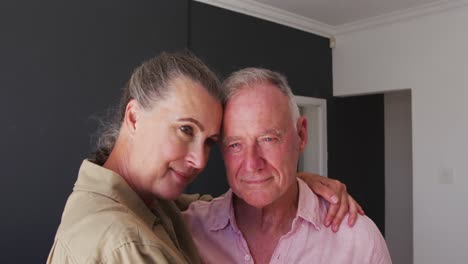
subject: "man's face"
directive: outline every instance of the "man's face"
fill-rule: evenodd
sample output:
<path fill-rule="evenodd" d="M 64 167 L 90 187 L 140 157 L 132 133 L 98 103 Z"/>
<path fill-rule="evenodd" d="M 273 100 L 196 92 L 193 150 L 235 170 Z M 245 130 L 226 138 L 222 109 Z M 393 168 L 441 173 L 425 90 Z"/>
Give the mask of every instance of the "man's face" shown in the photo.
<path fill-rule="evenodd" d="M 260 82 L 240 90 L 236 95 L 229 100 L 226 106 L 223 124 L 223 139 L 222 150 L 226 165 L 228 182 L 236 195 L 252 206 L 262 208 L 271 204 L 284 195 L 296 182 L 296 169 L 299 156 L 306 143 L 306 121 L 303 117 L 297 121 L 292 119 L 287 97 L 271 84 L 266 82 Z"/>

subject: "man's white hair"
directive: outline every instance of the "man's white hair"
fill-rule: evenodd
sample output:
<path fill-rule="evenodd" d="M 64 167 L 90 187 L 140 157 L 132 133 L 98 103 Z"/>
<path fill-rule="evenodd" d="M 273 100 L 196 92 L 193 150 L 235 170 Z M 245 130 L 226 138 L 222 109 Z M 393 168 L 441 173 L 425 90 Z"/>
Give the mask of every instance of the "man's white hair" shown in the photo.
<path fill-rule="evenodd" d="M 257 83 L 266 82 L 270 83 L 275 86 L 278 90 L 288 97 L 288 103 L 295 130 L 296 128 L 296 124 L 300 116 L 299 108 L 295 101 L 294 96 L 288 83 L 286 78 L 283 74 L 270 70 L 262 68 L 255 68 L 251 67 L 249 68 L 245 68 L 232 73 L 223 83 L 222 85 L 225 95 L 225 102 L 227 102 L 241 90 L 246 88 L 252 85 Z"/>

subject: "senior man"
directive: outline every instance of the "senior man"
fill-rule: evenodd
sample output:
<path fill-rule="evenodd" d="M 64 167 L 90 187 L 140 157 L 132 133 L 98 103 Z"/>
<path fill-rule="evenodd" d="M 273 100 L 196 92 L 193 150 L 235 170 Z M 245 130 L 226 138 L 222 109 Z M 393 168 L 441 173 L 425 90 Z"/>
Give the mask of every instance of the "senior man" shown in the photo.
<path fill-rule="evenodd" d="M 321 198 L 315 195 L 297 175 L 297 167 L 299 156 L 307 142 L 307 120 L 301 116 L 285 77 L 280 74 L 269 70 L 256 68 L 247 68 L 232 74 L 223 84 L 227 95 L 227 101 L 224 114 L 222 152 L 224 157 L 230 189 L 226 194 L 209 202 L 194 202 L 184 214 L 186 220 L 205 263 L 357 263 L 392 263 L 384 239 L 372 220 L 365 216 L 358 218 L 353 229 L 344 224 L 338 233 L 334 233 L 324 222 L 328 204 Z"/>

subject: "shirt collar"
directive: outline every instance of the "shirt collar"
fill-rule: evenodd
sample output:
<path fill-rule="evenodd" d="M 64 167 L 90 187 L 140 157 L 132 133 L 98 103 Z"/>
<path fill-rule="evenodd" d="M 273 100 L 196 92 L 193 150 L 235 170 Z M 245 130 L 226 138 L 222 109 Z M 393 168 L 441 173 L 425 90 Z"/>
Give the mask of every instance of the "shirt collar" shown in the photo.
<path fill-rule="evenodd" d="M 297 178 L 299 187 L 299 198 L 298 203 L 297 216 L 312 224 L 317 230 L 320 230 L 321 223 L 320 214 L 320 202 L 319 198 L 308 186 L 301 178 Z"/>
<path fill-rule="evenodd" d="M 152 228 L 153 225 L 158 219 L 151 211 L 137 194 L 119 174 L 86 160 L 84 160 L 80 168 L 77 180 L 74 187 L 74 191 L 82 191 L 91 192 L 108 197 L 124 205 L 149 226 Z"/>
<path fill-rule="evenodd" d="M 226 228 L 230 223 L 233 227 L 237 231 L 239 230 L 236 223 L 234 214 L 232 189 L 229 189 L 224 195 L 213 200 L 211 213 L 209 215 L 210 231 L 217 231 Z M 312 191 L 305 182 L 298 178 L 299 193 L 298 206 L 296 217 L 300 217 L 314 226 L 318 230 L 320 230 L 321 223 L 320 214 L 320 201 L 316 194 L 312 192 Z"/>
<path fill-rule="evenodd" d="M 210 231 L 217 231 L 226 228 L 229 224 L 233 225 L 234 229 L 238 230 L 235 220 L 233 204 L 233 196 L 232 189 L 229 189 L 224 195 L 217 198 L 213 199 L 212 204 L 213 205 L 212 210 L 213 210 L 209 215 Z"/>

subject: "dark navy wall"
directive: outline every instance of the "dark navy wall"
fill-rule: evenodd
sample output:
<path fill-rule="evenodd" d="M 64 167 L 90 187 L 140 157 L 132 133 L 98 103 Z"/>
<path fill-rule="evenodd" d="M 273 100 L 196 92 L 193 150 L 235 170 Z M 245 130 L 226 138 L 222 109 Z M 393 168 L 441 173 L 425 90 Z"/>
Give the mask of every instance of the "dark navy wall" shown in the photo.
<path fill-rule="evenodd" d="M 199 55 L 223 77 L 233 71 L 250 66 L 259 66 L 275 70 L 284 73 L 296 93 L 300 95 L 326 98 L 332 95 L 332 64 L 331 52 L 328 39 L 278 24 L 219 8 L 196 2 L 192 2 L 191 7 L 190 25 L 191 37 L 189 41 L 190 49 Z"/>
<path fill-rule="evenodd" d="M 2 213 L 0 230 L 0 263 L 44 263 L 53 241 L 64 205 L 76 179 L 79 166 L 90 150 L 90 135 L 96 130 L 97 122 L 89 118 L 95 114 L 103 114 L 106 108 L 116 103 L 122 86 L 129 78 L 134 67 L 163 50 L 174 50 L 186 47 L 188 2 L 184 0 L 137 1 L 133 0 L 105 1 L 84 0 L 76 1 L 31 1 L 1 1 L 0 6 L 0 81 L 1 91 L 0 116 L 1 124 L 0 135 L 1 185 L 0 200 Z"/>
<path fill-rule="evenodd" d="M 366 213 L 378 226 L 382 234 L 385 234 L 385 181 L 384 108 L 383 94 L 343 98 L 330 98 L 328 110 L 328 149 L 329 153 L 328 170 L 330 176 L 339 180 L 346 184 L 349 192 L 363 207 Z"/>

